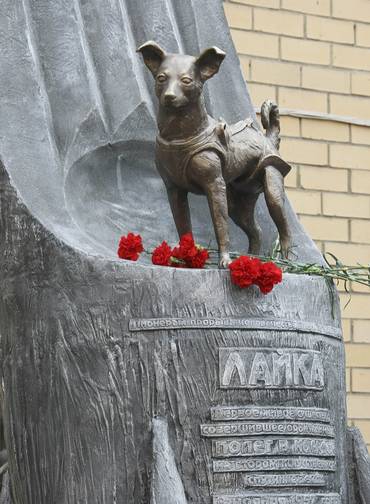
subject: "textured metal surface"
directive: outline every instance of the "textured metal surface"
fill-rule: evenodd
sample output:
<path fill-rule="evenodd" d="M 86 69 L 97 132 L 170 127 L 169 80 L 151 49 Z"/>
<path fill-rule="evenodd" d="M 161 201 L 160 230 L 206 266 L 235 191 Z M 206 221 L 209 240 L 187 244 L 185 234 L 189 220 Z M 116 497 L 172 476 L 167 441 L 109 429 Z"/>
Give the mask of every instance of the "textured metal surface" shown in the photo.
<path fill-rule="evenodd" d="M 147 245 L 171 235 L 167 205 L 160 182 L 151 164 L 155 124 L 152 92 L 133 52 L 138 44 L 151 37 L 170 50 L 197 54 L 202 47 L 218 44 L 228 53 L 224 75 L 210 84 L 207 99 L 210 112 L 231 122 L 253 113 L 226 25 L 220 1 L 128 0 L 19 0 L 2 0 L 0 7 L 0 116 L 0 257 L 1 298 L 0 323 L 5 436 L 9 452 L 9 466 L 14 504 L 147 504 L 162 500 L 161 504 L 173 504 L 171 495 L 176 491 L 180 503 L 274 504 L 279 497 L 286 504 L 348 504 L 347 477 L 351 459 L 347 454 L 343 341 L 339 340 L 340 318 L 338 299 L 328 284 L 318 278 L 286 275 L 284 282 L 265 298 L 254 288 L 242 291 L 231 285 L 228 272 L 177 270 L 116 261 L 115 256 L 117 237 L 129 229 L 142 232 Z M 220 352 L 224 348 L 244 348 L 263 354 L 264 349 L 287 349 L 309 355 L 319 353 L 323 360 L 324 386 L 311 390 L 289 388 L 234 388 L 237 373 L 230 374 L 223 389 L 219 377 Z M 284 422 L 320 423 L 306 418 L 288 418 L 294 407 L 312 411 L 312 417 L 326 411 L 322 425 L 334 429 L 335 438 L 283 435 L 211 439 L 201 436 L 201 425 L 221 421 L 211 418 L 215 409 L 240 407 L 283 408 Z M 324 472 L 324 487 L 287 489 L 267 486 L 262 502 L 258 491 L 246 490 L 244 472 L 213 472 L 213 459 L 225 462 L 237 458 L 236 442 L 244 458 L 274 459 L 286 456 L 301 474 L 310 457 L 326 460 L 337 470 Z M 266 320 L 257 327 L 185 327 L 130 331 L 129 320 Z M 265 354 L 267 366 L 275 362 L 275 382 L 291 385 L 287 357 Z M 210 226 L 200 200 L 194 200 L 197 237 L 208 242 Z M 320 260 L 318 252 L 299 226 L 295 229 L 301 245 L 297 251 L 300 259 Z M 311 359 L 296 357 L 301 382 L 312 379 Z M 262 204 L 260 208 L 266 250 L 275 238 Z M 268 370 L 260 355 L 253 373 L 261 385 L 269 383 Z M 285 483 L 270 470 L 264 481 Z M 220 457 L 217 443 L 231 455 Z M 264 418 L 272 425 L 283 420 Z M 283 319 L 285 327 L 270 324 Z M 9 504 L 9 493 L 0 497 Z"/>
<path fill-rule="evenodd" d="M 227 52 L 220 76 L 207 84 L 206 100 L 209 113 L 217 119 L 221 116 L 231 123 L 254 114 L 225 19 L 221 0 L 189 0 L 182 2 L 171 0 L 89 0 L 2 0 L 0 7 L 0 71 L 0 117 L 5 118 L 0 125 L 0 155 L 14 183 L 31 212 L 54 234 L 63 241 L 88 253 L 115 258 L 118 237 L 130 230 L 142 232 L 148 249 L 165 238 L 173 242 L 177 239 L 163 184 L 154 167 L 154 144 L 156 132 L 156 105 L 151 79 L 135 51 L 140 44 L 149 39 L 154 39 L 169 51 L 181 51 L 196 55 L 207 46 L 218 45 Z M 191 203 L 195 236 L 201 243 L 215 242 L 206 198 L 193 196 Z M 301 259 L 321 260 L 317 250 L 291 213 L 292 224 L 298 245 L 295 251 Z M 276 236 L 275 229 L 262 200 L 257 211 L 263 230 L 263 249 L 267 252 Z M 247 240 L 242 232 L 230 223 L 233 249 L 247 250 Z"/>
<path fill-rule="evenodd" d="M 325 503 L 321 495 L 327 493 L 329 502 L 340 502 L 330 494 L 341 495 L 341 504 L 347 504 L 347 459 L 345 418 L 344 348 L 342 341 L 325 335 L 294 330 L 220 328 L 178 329 L 131 332 L 129 326 L 130 319 L 183 318 L 284 319 L 299 325 L 319 320 L 321 325 L 339 329 L 339 307 L 326 282 L 316 278 L 290 275 L 267 297 L 255 289 L 239 290 L 231 285 L 228 273 L 216 270 L 196 271 L 150 267 L 104 260 L 81 254 L 65 246 L 42 227 L 20 202 L 2 170 L 0 199 L 1 267 L 3 295 L 0 305 L 0 328 L 2 344 L 6 438 L 10 455 L 9 461 L 16 504 L 76 504 L 148 503 L 152 498 L 152 475 L 157 473 L 162 484 L 158 495 L 164 495 L 181 481 L 187 501 L 207 504 L 221 502 L 225 493 L 234 496 L 245 491 L 244 472 L 213 473 L 213 460 L 233 460 L 238 442 L 243 457 L 324 458 L 336 463 L 336 471 L 323 472 L 324 486 L 309 488 L 314 502 Z M 277 348 L 319 353 L 323 360 L 324 386 L 321 391 L 263 387 L 249 390 L 232 387 L 237 376 L 232 377 L 227 389 L 220 388 L 219 352 L 222 348 L 252 348 L 258 353 Z M 305 433 L 309 423 L 316 427 L 318 412 L 328 410 L 331 418 L 318 424 L 334 430 L 335 438 L 293 435 L 243 436 L 212 439 L 201 435 L 201 425 L 211 423 L 214 408 L 237 406 L 258 407 L 284 409 L 285 420 L 264 418 L 273 430 L 296 428 L 292 424 L 301 423 Z M 162 459 L 153 453 L 153 421 L 156 417 L 168 424 L 168 439 L 158 453 L 170 449 L 173 455 L 164 473 Z M 314 421 L 290 418 L 293 407 L 311 409 Z M 280 379 L 285 380 L 290 373 L 283 360 L 276 359 L 276 371 L 282 371 Z M 311 360 L 298 360 L 304 381 Z M 269 487 L 272 496 L 288 494 L 286 487 Z M 223 456 L 214 443 L 231 452 Z M 269 485 L 282 479 L 264 478 Z M 258 374 L 260 380 L 266 379 L 266 369 Z M 306 480 L 302 475 L 295 480 L 298 485 Z M 305 495 L 303 488 L 297 487 L 299 495 Z M 235 424 L 235 418 L 221 422 Z M 168 471 L 176 479 L 165 477 Z"/>

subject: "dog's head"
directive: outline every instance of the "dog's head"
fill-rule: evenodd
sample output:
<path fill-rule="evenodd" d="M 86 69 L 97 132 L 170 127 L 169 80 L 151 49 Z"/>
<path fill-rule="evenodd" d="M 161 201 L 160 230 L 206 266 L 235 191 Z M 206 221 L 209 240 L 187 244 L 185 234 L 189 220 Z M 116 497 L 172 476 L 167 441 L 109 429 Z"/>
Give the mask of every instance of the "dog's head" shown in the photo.
<path fill-rule="evenodd" d="M 225 53 L 216 47 L 212 47 L 204 51 L 199 57 L 177 54 L 168 54 L 155 42 L 149 41 L 137 49 L 142 55 L 145 63 L 151 72 L 155 80 L 155 86 L 156 94 L 162 107 L 180 108 L 184 107 L 199 100 L 205 82 L 217 73 L 223 60 L 225 57 Z"/>

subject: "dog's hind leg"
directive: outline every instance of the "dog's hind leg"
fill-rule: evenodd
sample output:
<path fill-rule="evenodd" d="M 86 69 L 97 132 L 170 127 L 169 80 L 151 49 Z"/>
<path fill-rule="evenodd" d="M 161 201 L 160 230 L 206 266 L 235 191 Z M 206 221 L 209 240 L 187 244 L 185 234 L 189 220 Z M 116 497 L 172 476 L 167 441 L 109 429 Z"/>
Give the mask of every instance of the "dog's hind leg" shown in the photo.
<path fill-rule="evenodd" d="M 168 198 L 173 216 L 177 231 L 180 239 L 186 233 L 192 232 L 192 227 L 191 222 L 190 211 L 188 201 L 188 192 L 178 188 L 174 186 L 167 186 L 167 190 Z"/>
<path fill-rule="evenodd" d="M 288 256 L 291 245 L 291 238 L 285 206 L 285 199 L 284 180 L 283 176 L 278 169 L 271 165 L 270 165 L 265 168 L 264 186 L 264 190 L 266 202 L 269 212 L 278 230 L 280 241 L 282 257 L 287 258 Z"/>
<path fill-rule="evenodd" d="M 228 202 L 229 214 L 235 224 L 245 232 L 249 241 L 248 254 L 258 255 L 260 253 L 261 243 L 261 231 L 255 219 L 255 207 L 259 194 L 248 194 L 237 191 L 235 188 L 228 186 Z"/>

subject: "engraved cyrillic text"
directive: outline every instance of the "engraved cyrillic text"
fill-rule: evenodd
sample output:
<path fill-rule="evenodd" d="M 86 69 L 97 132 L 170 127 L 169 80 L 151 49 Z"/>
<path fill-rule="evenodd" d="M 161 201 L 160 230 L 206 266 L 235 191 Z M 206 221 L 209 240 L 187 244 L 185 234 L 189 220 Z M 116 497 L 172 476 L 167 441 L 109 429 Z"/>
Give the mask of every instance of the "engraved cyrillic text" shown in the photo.
<path fill-rule="evenodd" d="M 212 441 L 212 449 L 214 457 L 222 458 L 233 457 L 266 456 L 287 455 L 327 457 L 334 457 L 336 453 L 334 440 L 322 439 L 298 438 L 285 438 L 269 437 L 271 438 L 243 439 L 225 439 Z"/>
<path fill-rule="evenodd" d="M 216 473 L 241 472 L 276 471 L 288 471 L 297 470 L 317 471 L 334 472 L 336 469 L 336 463 L 335 459 L 329 459 L 313 457 L 304 457 L 290 458 L 286 457 L 278 458 L 269 458 L 242 458 L 236 459 L 214 460 L 213 463 L 213 471 Z"/>
<path fill-rule="evenodd" d="M 325 384 L 323 363 L 320 352 L 312 350 L 285 348 L 236 348 L 219 348 L 219 357 L 220 387 L 228 389 L 242 388 L 273 389 L 302 389 L 323 390 Z"/>
<path fill-rule="evenodd" d="M 227 495 L 215 495 L 213 498 L 213 504 L 341 504 L 342 500 L 339 494 L 304 494 L 300 493 L 288 494 L 265 494 L 247 493 L 249 494 Z"/>
<path fill-rule="evenodd" d="M 319 422 L 330 423 L 331 420 L 330 413 L 327 409 L 290 407 L 278 407 L 240 406 L 219 406 L 211 409 L 211 418 L 213 421 L 262 420 L 282 420 Z"/>
<path fill-rule="evenodd" d="M 236 422 L 232 423 L 223 423 L 207 424 L 201 425 L 201 434 L 206 437 L 244 436 L 266 435 L 271 434 L 308 436 L 329 437 L 334 437 L 334 428 L 330 425 L 315 423 L 293 422 Z"/>
<path fill-rule="evenodd" d="M 247 474 L 243 476 L 243 483 L 247 488 L 252 487 L 302 487 L 321 486 L 325 486 L 326 482 L 325 475 L 318 473 L 289 473 L 285 474 Z"/>

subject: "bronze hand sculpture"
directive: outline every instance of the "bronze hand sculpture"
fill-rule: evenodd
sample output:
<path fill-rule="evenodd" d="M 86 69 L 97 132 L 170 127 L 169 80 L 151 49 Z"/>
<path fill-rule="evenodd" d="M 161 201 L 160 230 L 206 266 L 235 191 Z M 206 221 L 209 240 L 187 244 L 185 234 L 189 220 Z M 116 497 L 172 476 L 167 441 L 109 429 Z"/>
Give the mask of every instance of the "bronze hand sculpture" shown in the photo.
<path fill-rule="evenodd" d="M 285 208 L 284 178 L 291 168 L 279 155 L 280 131 L 279 111 L 277 105 L 269 101 L 264 102 L 261 109 L 261 119 L 267 135 L 257 129 L 250 118 L 230 126 L 222 122 L 218 122 L 208 115 L 202 94 L 203 84 L 217 73 L 226 54 L 215 46 L 206 50 L 198 57 L 178 54 L 168 54 L 155 42 L 149 41 L 138 49 L 155 79 L 156 94 L 159 100 L 158 126 L 159 130 L 156 147 L 156 166 L 166 186 L 171 209 L 179 236 L 192 231 L 188 200 L 188 193 L 205 194 L 208 200 L 218 245 L 220 267 L 227 267 L 230 262 L 229 250 L 228 215 L 247 234 L 249 241 L 249 253 L 258 254 L 260 250 L 260 230 L 255 218 L 254 211 L 259 194 L 264 192 L 270 214 L 278 229 L 282 253 L 286 258 L 291 244 L 291 240 Z"/>

